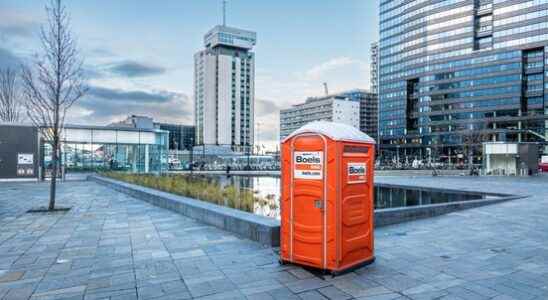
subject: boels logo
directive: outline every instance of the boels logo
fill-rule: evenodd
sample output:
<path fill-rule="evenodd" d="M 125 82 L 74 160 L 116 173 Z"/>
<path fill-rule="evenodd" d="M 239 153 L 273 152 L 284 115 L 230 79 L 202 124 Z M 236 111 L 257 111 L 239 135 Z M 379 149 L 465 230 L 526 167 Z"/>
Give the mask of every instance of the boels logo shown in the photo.
<path fill-rule="evenodd" d="M 367 181 L 366 177 L 367 169 L 366 164 L 364 163 L 348 163 L 347 168 L 348 171 L 347 176 L 347 182 L 350 183 L 363 183 Z"/>
<path fill-rule="evenodd" d="M 319 156 L 310 156 L 310 154 L 308 153 L 304 153 L 304 155 L 296 155 L 295 160 L 296 163 L 315 164 L 320 164 L 321 162 L 321 160 Z"/>
<path fill-rule="evenodd" d="M 294 152 L 294 178 L 301 179 L 308 179 L 317 180 L 323 178 L 323 163 L 323 152 Z"/>
<path fill-rule="evenodd" d="M 358 174 L 365 174 L 365 167 L 361 166 L 350 166 L 349 169 L 349 174 L 353 175 Z"/>

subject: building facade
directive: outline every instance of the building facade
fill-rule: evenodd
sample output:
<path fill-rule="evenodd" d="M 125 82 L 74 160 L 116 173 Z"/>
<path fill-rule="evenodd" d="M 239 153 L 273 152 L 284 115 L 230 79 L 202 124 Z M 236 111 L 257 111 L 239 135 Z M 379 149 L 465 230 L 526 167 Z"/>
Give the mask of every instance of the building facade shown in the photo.
<path fill-rule="evenodd" d="M 23 178 L 37 178 L 39 173 L 39 141 L 36 127 L 24 124 L 0 123 L 0 179 Z"/>
<path fill-rule="evenodd" d="M 180 150 L 178 151 L 187 150 L 191 150 L 195 144 L 194 145 L 195 133 L 195 127 L 193 126 L 176 124 L 166 123 L 154 123 L 155 128 L 161 129 L 169 132 L 169 150 Z"/>
<path fill-rule="evenodd" d="M 438 1 L 416 0 L 380 0 L 380 35 L 379 52 L 380 138 L 383 155 L 393 155 L 395 151 L 424 158 L 450 162 L 464 156 L 466 151 L 472 151 L 470 157 L 476 158 L 481 156 L 481 141 L 542 142 L 548 135 L 548 84 L 546 78 L 548 74 L 548 0 L 452 0 Z"/>
<path fill-rule="evenodd" d="M 379 46 L 378 42 L 371 43 L 370 52 L 370 91 L 374 93 L 378 94 L 378 77 L 379 55 Z"/>
<path fill-rule="evenodd" d="M 360 105 L 359 113 L 360 123 L 359 129 L 363 132 L 367 134 L 371 137 L 377 140 L 378 136 L 378 96 L 376 93 L 367 91 L 367 90 L 358 89 L 342 93 L 340 94 L 354 100 L 359 101 Z"/>
<path fill-rule="evenodd" d="M 297 129 L 308 123 L 315 121 L 329 121 L 347 124 L 360 129 L 360 103 L 359 99 L 353 99 L 345 95 L 336 94 L 323 97 L 311 98 L 307 99 L 304 103 L 295 105 L 290 108 L 286 109 L 280 111 L 280 141 Z"/>
<path fill-rule="evenodd" d="M 61 163 L 65 172 L 113 170 L 137 173 L 159 173 L 168 170 L 168 138 L 169 132 L 155 128 L 147 129 L 139 129 L 121 126 L 112 126 L 65 125 L 62 131 L 61 140 Z M 0 178 L 38 178 L 48 174 L 52 167 L 52 147 L 44 139 L 37 128 L 33 125 L 11 124 L 0 124 L 0 150 L 7 149 L 0 152 Z M 20 139 L 23 135 L 26 139 Z"/>
<path fill-rule="evenodd" d="M 160 122 L 155 122 L 153 118 L 147 116 L 135 115 L 129 115 L 127 118 L 119 122 L 112 123 L 109 126 L 124 128 L 144 129 L 147 130 L 158 129 L 166 131 L 169 133 L 169 150 L 190 150 L 195 144 L 195 128 L 194 126 Z"/>
<path fill-rule="evenodd" d="M 252 146 L 254 142 L 254 85 L 255 63 L 254 54 L 251 50 L 256 43 L 256 33 L 227 26 L 216 26 L 204 36 L 204 43 L 205 49 L 195 54 L 194 94 L 195 99 L 194 105 L 196 136 L 195 140 L 197 145 L 227 145 L 236 151 L 244 151 Z"/>

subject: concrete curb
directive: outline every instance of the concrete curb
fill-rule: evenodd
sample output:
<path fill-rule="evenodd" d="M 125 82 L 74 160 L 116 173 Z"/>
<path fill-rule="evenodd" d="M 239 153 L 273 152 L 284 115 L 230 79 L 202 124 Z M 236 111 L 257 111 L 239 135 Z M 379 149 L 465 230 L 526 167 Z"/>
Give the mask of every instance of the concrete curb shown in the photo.
<path fill-rule="evenodd" d="M 173 211 L 206 224 L 211 225 L 236 234 L 248 239 L 270 246 L 275 247 L 279 246 L 279 240 L 280 224 L 278 220 L 252 214 L 234 209 L 213 204 L 195 199 L 180 196 L 165 192 L 96 175 L 90 175 L 87 179 L 112 188 L 118 191 L 149 203 L 153 205 Z"/>

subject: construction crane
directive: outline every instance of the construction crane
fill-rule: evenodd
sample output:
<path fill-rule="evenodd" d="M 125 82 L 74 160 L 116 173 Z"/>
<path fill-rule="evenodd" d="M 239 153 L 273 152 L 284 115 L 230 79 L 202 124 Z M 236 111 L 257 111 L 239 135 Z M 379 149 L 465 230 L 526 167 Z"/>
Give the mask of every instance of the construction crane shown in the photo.
<path fill-rule="evenodd" d="M 325 82 L 323 83 L 325 95 L 328 96 L 329 94 L 329 92 L 327 82 Z"/>

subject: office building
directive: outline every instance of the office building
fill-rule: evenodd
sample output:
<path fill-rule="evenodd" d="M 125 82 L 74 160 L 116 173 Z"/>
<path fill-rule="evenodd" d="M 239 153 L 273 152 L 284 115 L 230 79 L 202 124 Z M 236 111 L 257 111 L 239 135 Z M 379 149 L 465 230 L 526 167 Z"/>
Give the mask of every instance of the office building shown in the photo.
<path fill-rule="evenodd" d="M 395 151 L 445 162 L 453 162 L 459 158 L 467 157 L 465 148 L 472 148 L 473 158 L 481 157 L 481 142 L 488 141 L 542 142 L 548 135 L 548 86 L 546 78 L 548 70 L 548 0 L 462 0 L 428 1 L 380 0 L 379 82 L 380 108 L 380 138 L 384 155 L 393 155 Z"/>
<path fill-rule="evenodd" d="M 378 76 L 379 54 L 379 46 L 378 42 L 371 43 L 370 52 L 370 91 L 374 93 L 378 94 Z"/>
<path fill-rule="evenodd" d="M 194 58 L 195 66 L 194 90 L 195 104 L 194 108 L 196 135 L 195 141 L 197 145 L 216 145 L 227 146 L 236 151 L 245 151 L 252 148 L 254 135 L 254 75 L 255 63 L 254 54 L 251 50 L 256 43 L 256 33 L 250 31 L 219 25 L 210 30 L 204 37 L 204 43 L 205 49 L 195 54 Z"/>
<path fill-rule="evenodd" d="M 182 151 L 183 150 L 190 150 L 194 146 L 195 132 L 195 127 L 193 126 L 176 124 L 166 123 L 154 123 L 155 128 L 161 129 L 169 132 L 169 149 Z"/>
<path fill-rule="evenodd" d="M 374 139 L 377 140 L 378 136 L 378 96 L 376 93 L 361 89 L 357 89 L 346 92 L 341 93 L 340 95 L 350 98 L 352 100 L 359 101 L 360 105 L 359 114 L 360 120 L 360 124 L 359 129 L 363 132 L 367 134 Z"/>
<path fill-rule="evenodd" d="M 308 98 L 305 102 L 280 111 L 280 141 L 297 129 L 310 122 L 317 121 L 329 121 L 347 124 L 360 129 L 360 100 L 351 98 L 345 95 L 336 94 L 338 95 L 330 95 L 323 97 Z"/>
<path fill-rule="evenodd" d="M 189 150 L 194 146 L 195 132 L 194 126 L 169 123 L 159 122 L 155 122 L 153 118 L 147 116 L 131 115 L 124 120 L 110 124 L 109 126 L 112 126 L 122 128 L 147 129 L 158 129 L 166 131 L 169 133 L 169 150 Z"/>
<path fill-rule="evenodd" d="M 113 170 L 139 173 L 160 172 L 168 171 L 168 132 L 156 128 L 140 129 L 123 126 L 113 126 L 65 125 L 62 132 L 61 141 L 61 162 L 66 172 Z M 0 123 L 0 143 L 10 151 L 0 151 L 0 178 L 38 178 L 52 170 L 51 156 L 52 151 L 50 144 L 46 143 L 40 133 L 35 126 L 26 124 Z M 25 139 L 19 138 L 25 135 Z"/>

